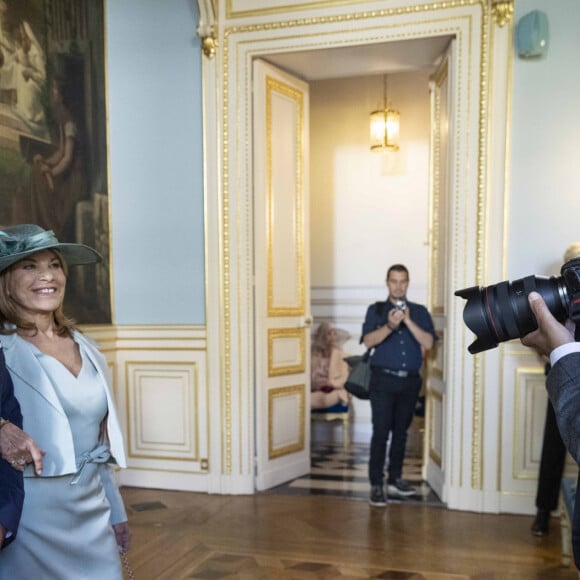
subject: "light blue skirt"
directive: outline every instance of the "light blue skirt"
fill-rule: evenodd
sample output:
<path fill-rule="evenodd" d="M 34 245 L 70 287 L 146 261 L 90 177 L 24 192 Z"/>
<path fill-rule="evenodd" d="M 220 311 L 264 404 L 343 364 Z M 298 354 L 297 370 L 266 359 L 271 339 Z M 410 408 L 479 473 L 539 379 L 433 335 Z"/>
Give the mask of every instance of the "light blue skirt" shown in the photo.
<path fill-rule="evenodd" d="M 9 546 L 0 552 L 0 580 L 62 580 L 66 579 L 83 580 L 122 580 L 123 576 L 115 535 L 110 522 L 110 509 L 99 474 L 99 469 L 107 469 L 103 464 L 87 463 L 77 484 L 69 485 L 74 475 L 58 477 L 26 477 L 24 507 L 17 537 Z"/>

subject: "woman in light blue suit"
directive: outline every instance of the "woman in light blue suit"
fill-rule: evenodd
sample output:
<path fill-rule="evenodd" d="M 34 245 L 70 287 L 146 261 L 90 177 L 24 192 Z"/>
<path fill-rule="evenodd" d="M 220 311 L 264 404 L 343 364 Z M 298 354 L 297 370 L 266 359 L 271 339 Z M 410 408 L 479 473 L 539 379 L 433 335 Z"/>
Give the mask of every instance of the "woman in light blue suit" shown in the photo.
<path fill-rule="evenodd" d="M 0 340 L 16 395 L 22 409 L 24 429 L 45 452 L 42 476 L 37 476 L 30 465 L 24 472 L 25 500 L 17 540 L 0 553 L 0 579 L 69 578 L 120 580 L 122 575 L 119 553 L 128 550 L 129 536 L 126 513 L 110 467 L 112 461 L 125 468 L 125 455 L 119 422 L 116 413 L 106 360 L 95 344 L 80 333 L 62 311 L 68 266 L 94 263 L 100 260 L 99 254 L 91 248 L 78 244 L 59 243 L 53 233 L 31 224 L 0 229 Z"/>

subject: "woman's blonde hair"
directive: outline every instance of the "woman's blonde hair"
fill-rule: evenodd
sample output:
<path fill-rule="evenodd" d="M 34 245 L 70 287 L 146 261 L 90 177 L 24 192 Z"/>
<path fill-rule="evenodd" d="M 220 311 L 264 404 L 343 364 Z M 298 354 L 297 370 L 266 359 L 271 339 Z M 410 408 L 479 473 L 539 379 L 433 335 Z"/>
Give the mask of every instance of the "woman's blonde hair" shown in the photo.
<path fill-rule="evenodd" d="M 326 352 L 333 347 L 341 347 L 348 339 L 350 335 L 347 331 L 337 328 L 332 323 L 326 322 L 322 322 L 317 329 L 312 341 L 312 350 L 315 351 Z M 328 336 L 328 332 L 333 329 L 335 331 L 333 339 L 331 341 Z"/>
<path fill-rule="evenodd" d="M 580 242 L 576 242 L 572 244 L 566 249 L 566 251 L 564 257 L 564 261 L 565 263 L 573 259 L 578 258 L 580 257 Z"/>
<path fill-rule="evenodd" d="M 14 302 L 11 298 L 9 290 L 10 280 L 13 270 L 22 260 L 21 260 L 0 273 L 0 334 L 5 335 L 13 334 L 18 329 L 33 330 L 37 329 L 35 324 L 27 321 L 21 316 L 19 307 Z M 55 324 L 57 335 L 62 336 L 70 335 L 75 328 L 75 321 L 64 314 L 61 304 L 54 313 Z M 49 250 L 56 256 L 60 263 L 66 278 L 68 278 L 68 267 L 61 253 L 56 249 Z"/>

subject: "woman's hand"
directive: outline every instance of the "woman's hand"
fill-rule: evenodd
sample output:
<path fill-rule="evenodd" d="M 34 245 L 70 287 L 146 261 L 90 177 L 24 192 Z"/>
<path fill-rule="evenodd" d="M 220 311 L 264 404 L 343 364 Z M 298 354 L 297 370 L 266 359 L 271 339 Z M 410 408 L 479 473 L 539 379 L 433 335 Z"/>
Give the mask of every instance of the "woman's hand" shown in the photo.
<path fill-rule="evenodd" d="M 15 469 L 19 471 L 23 471 L 28 463 L 34 463 L 35 474 L 41 475 L 43 467 L 43 458 L 45 451 L 41 450 L 31 437 L 16 426 L 11 423 L 6 423 L 0 430 L 0 456 L 8 462 Z"/>
<path fill-rule="evenodd" d="M 128 524 L 128 522 L 120 522 L 122 523 L 114 524 L 113 527 L 120 554 L 121 553 L 126 553 L 129 549 L 130 545 L 131 535 Z"/>

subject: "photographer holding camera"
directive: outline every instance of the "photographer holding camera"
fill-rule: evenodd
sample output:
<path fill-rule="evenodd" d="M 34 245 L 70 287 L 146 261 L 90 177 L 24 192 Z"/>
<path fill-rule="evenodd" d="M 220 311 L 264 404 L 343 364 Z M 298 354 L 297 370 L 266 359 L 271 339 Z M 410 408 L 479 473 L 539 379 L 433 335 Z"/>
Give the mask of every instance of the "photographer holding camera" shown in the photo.
<path fill-rule="evenodd" d="M 560 277 L 529 276 L 511 282 L 505 281 L 485 287 L 476 286 L 455 291 L 455 295 L 467 300 L 463 314 L 465 324 L 476 335 L 476 339 L 468 348 L 469 353 L 476 354 L 495 347 L 501 342 L 519 337 L 524 345 L 535 348 L 540 355 L 549 356 L 550 366 L 546 386 L 563 444 L 580 466 L 580 342 L 574 342 L 580 339 L 580 258 L 574 257 L 563 264 Z M 577 486 L 572 529 L 575 563 L 580 569 L 580 486 Z M 578 249 L 576 245 L 568 248 L 565 259 L 570 257 L 570 249 L 577 255 Z M 565 325 L 575 324 L 575 336 Z"/>
<path fill-rule="evenodd" d="M 532 534 L 540 537 L 548 534 L 551 514 L 557 508 L 560 494 L 560 489 L 566 458 L 566 448 L 561 437 L 552 403 L 548 400 L 546 410 L 546 416 L 544 429 L 536 498 L 535 503 L 537 510 L 536 516 L 531 527 Z M 567 248 L 564 255 L 564 264 L 580 256 L 580 242 L 576 242 Z M 565 323 L 568 328 L 573 330 L 574 324 L 568 319 Z M 545 367 L 545 374 L 548 375 L 550 367 L 549 361 Z M 548 360 L 547 356 L 543 355 L 544 360 Z"/>
<path fill-rule="evenodd" d="M 369 474 L 371 489 L 369 504 L 380 507 L 386 505 L 383 483 L 387 441 L 390 432 L 392 436 L 389 456 L 387 489 L 389 496 L 406 497 L 416 494 L 416 490 L 402 478 L 402 469 L 404 460 L 408 429 L 411 423 L 422 381 L 420 371 L 425 353 L 431 348 L 436 337 L 431 317 L 425 306 L 407 301 L 406 294 L 409 283 L 409 272 L 403 264 L 395 264 L 388 269 L 386 282 L 389 292 L 386 302 L 377 302 L 368 308 L 362 330 L 362 340 L 368 349 L 375 348 L 370 358 L 372 370 L 370 385 L 370 397 L 373 429 L 370 449 Z"/>
<path fill-rule="evenodd" d="M 560 433 L 566 447 L 576 462 L 580 465 L 580 343 L 574 341 L 574 336 L 565 326 L 556 320 L 539 294 L 533 291 L 528 297 L 530 307 L 538 323 L 538 329 L 524 336 L 521 341 L 524 345 L 532 347 L 542 354 L 549 355 L 551 367 L 546 384 L 550 401 L 553 406 Z M 572 527 L 573 550 L 576 566 L 580 568 L 580 499 L 577 486 L 575 505 Z"/>
<path fill-rule="evenodd" d="M 469 353 L 476 354 L 495 347 L 501 342 L 517 338 L 526 346 L 533 347 L 539 354 L 550 357 L 550 368 L 547 375 L 546 386 L 562 441 L 576 462 L 580 465 L 580 342 L 574 342 L 580 339 L 580 258 L 576 257 L 568 260 L 561 268 L 561 277 L 527 276 L 518 280 L 501 282 L 487 287 L 475 286 L 456 291 L 455 295 L 467 300 L 463 313 L 463 321 L 475 333 L 477 339 L 468 347 Z M 572 531 L 575 565 L 580 567 L 580 493 L 577 485 Z M 546 466 L 547 470 L 552 470 L 550 488 L 561 478 L 561 468 L 556 474 L 556 460 L 552 458 L 550 467 Z M 532 533 L 536 533 L 537 524 L 546 524 L 542 533 L 547 533 L 548 512 L 545 522 L 538 522 L 537 516 L 532 527 Z M 578 247 L 571 246 L 566 252 L 566 258 L 571 258 L 570 251 L 577 255 Z M 576 336 L 565 324 L 575 325 Z M 538 489 L 537 507 L 539 513 L 541 506 L 539 502 L 540 489 Z"/>

